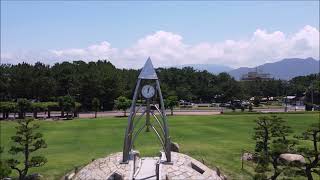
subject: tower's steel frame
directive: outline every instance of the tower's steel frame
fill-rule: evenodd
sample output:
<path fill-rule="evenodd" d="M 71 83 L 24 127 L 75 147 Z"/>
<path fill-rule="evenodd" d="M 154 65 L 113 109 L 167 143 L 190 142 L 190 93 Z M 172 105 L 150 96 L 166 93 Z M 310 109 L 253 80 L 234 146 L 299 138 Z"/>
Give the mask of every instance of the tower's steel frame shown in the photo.
<path fill-rule="evenodd" d="M 165 111 L 164 103 L 159 80 L 153 66 L 150 58 L 148 58 L 138 78 L 133 97 L 132 102 L 130 109 L 130 113 L 128 117 L 128 124 L 126 129 L 125 134 L 123 149 L 123 157 L 122 162 L 124 163 L 128 162 L 131 150 L 132 150 L 133 146 L 135 140 L 139 134 L 145 127 L 148 131 L 150 127 L 154 131 L 158 138 L 160 142 L 165 153 L 167 162 L 171 162 L 171 152 L 170 148 L 171 144 L 167 119 Z M 160 102 L 160 108 L 155 104 L 153 104 L 156 110 L 160 114 L 160 118 L 157 117 L 154 111 L 150 109 L 151 104 L 150 103 L 150 99 L 146 99 L 146 108 L 137 118 L 136 115 L 140 108 L 136 108 L 136 104 L 140 87 L 143 80 L 154 80 L 156 84 L 156 92 L 158 93 Z M 138 122 L 146 114 L 146 123 L 135 132 L 134 131 L 135 127 L 134 125 L 134 121 Z M 150 123 L 150 113 L 155 120 L 155 122 L 160 126 L 160 131 L 157 130 L 154 125 Z"/>

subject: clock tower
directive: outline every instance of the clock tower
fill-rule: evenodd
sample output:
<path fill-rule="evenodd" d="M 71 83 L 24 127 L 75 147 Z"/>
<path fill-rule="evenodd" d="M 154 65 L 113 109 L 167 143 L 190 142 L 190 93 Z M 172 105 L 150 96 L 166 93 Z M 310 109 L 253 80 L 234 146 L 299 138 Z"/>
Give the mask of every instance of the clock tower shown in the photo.
<path fill-rule="evenodd" d="M 148 58 L 138 77 L 137 83 L 136 85 L 128 118 L 128 123 L 125 134 L 124 140 L 123 153 L 123 157 L 122 162 L 124 163 L 128 162 L 130 154 L 132 150 L 135 140 L 139 134 L 145 128 L 147 132 L 151 129 L 156 135 L 161 145 L 166 156 L 166 161 L 171 163 L 171 154 L 170 145 L 171 145 L 168 126 L 167 120 L 165 112 L 164 103 L 160 87 L 160 83 L 150 58 Z M 140 127 L 136 127 L 139 121 L 144 118 L 145 116 L 145 123 Z M 139 97 L 141 97 L 140 106 L 137 105 L 137 101 Z M 150 122 L 152 118 L 153 122 Z"/>

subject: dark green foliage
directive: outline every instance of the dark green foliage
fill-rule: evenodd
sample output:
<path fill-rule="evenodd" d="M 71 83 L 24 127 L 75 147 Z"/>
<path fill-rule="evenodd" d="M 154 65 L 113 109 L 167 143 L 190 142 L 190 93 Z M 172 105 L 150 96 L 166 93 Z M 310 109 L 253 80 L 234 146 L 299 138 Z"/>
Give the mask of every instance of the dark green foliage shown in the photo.
<path fill-rule="evenodd" d="M 25 117 L 26 111 L 30 110 L 31 106 L 31 102 L 25 98 L 21 98 L 17 100 L 17 109 L 19 113 L 19 119 L 24 119 Z"/>
<path fill-rule="evenodd" d="M 286 122 L 282 118 L 273 115 L 269 117 L 267 116 L 263 116 L 259 117 L 256 121 L 255 133 L 253 138 L 256 140 L 256 145 L 255 150 L 257 157 L 257 165 L 255 170 L 257 174 L 255 175 L 255 179 L 264 179 L 267 177 L 267 173 L 271 171 L 272 172 L 272 176 L 266 179 L 277 179 L 278 176 L 288 168 L 280 164 L 278 160 L 281 154 L 291 152 L 294 150 L 293 147 L 297 143 L 293 140 L 288 139 L 289 134 L 292 132 L 290 127 L 286 125 Z"/>
<path fill-rule="evenodd" d="M 255 107 L 258 107 L 260 105 L 261 97 L 257 96 L 255 96 L 254 99 L 253 103 Z"/>
<path fill-rule="evenodd" d="M 52 66 L 45 65 L 41 63 L 37 63 L 33 65 L 25 63 L 14 65 L 0 65 L 0 101 L 10 101 L 14 102 L 19 98 L 25 98 L 39 102 L 47 102 L 58 101 L 57 97 L 69 95 L 81 104 L 82 110 L 92 110 L 92 99 L 96 97 L 100 100 L 102 110 L 111 110 L 114 106 L 115 99 L 120 96 L 131 98 L 139 72 L 139 70 L 127 69 L 116 69 L 109 61 L 100 61 L 87 63 L 83 61 L 78 61 L 57 63 Z M 275 97 L 284 96 L 285 94 L 302 96 L 306 93 L 306 99 L 307 103 L 311 103 L 311 91 L 314 95 L 314 103 L 319 105 L 319 75 L 313 75 L 297 77 L 289 81 L 288 87 L 284 81 L 278 80 L 263 81 L 259 80 L 255 81 L 237 81 L 226 73 L 222 73 L 215 75 L 205 71 L 198 71 L 190 67 L 186 67 L 181 69 L 175 68 L 159 68 L 156 70 L 161 82 L 163 96 L 176 95 L 179 100 L 208 103 L 215 102 L 227 102 L 236 99 L 248 99 L 251 97 Z M 309 88 L 312 83 L 314 88 Z"/>
<path fill-rule="evenodd" d="M 46 104 L 41 102 L 33 102 L 35 103 L 31 103 L 31 110 L 32 108 L 34 118 L 37 118 L 37 113 L 42 111 L 46 111 L 47 109 Z"/>
<path fill-rule="evenodd" d="M 9 176 L 11 174 L 11 170 L 7 162 L 6 162 L 2 160 L 0 160 L 0 179 L 2 179 Z"/>
<path fill-rule="evenodd" d="M 100 100 L 97 98 L 93 98 L 92 101 L 92 107 L 95 112 L 95 118 L 97 118 L 97 113 L 100 109 Z"/>
<path fill-rule="evenodd" d="M 315 104 L 320 104 L 319 95 L 320 91 L 320 75 L 319 73 L 317 74 L 313 74 L 305 76 L 299 76 L 294 78 L 289 81 L 288 94 L 295 94 L 298 96 L 303 96 L 306 92 L 307 101 L 310 102 L 311 102 L 311 91 L 313 91 Z"/>
<path fill-rule="evenodd" d="M 245 108 L 243 105 L 240 107 L 242 112 L 244 112 Z"/>
<path fill-rule="evenodd" d="M 3 119 L 7 119 L 9 117 L 9 113 L 15 112 L 17 107 L 17 103 L 13 102 L 0 102 L 0 113 L 1 111 L 3 115 L 2 116 Z"/>
<path fill-rule="evenodd" d="M 234 113 L 236 109 L 235 105 L 232 104 L 231 107 L 231 108 Z"/>
<path fill-rule="evenodd" d="M 40 112 L 47 112 L 48 114 L 48 118 L 52 117 L 51 116 L 51 111 L 54 110 L 58 110 L 60 109 L 59 104 L 58 102 L 31 102 L 25 99 L 20 99 L 17 101 L 21 104 L 17 105 L 19 104 L 15 102 L 0 102 L 0 111 L 2 114 L 2 119 L 6 119 L 9 118 L 9 113 L 14 113 L 18 112 L 20 116 L 20 118 L 24 118 L 25 116 L 25 112 L 30 111 L 34 112 L 33 113 L 34 118 L 37 118 L 37 113 Z M 81 104 L 76 102 L 75 104 L 75 108 L 73 108 L 75 111 L 80 109 Z"/>
<path fill-rule="evenodd" d="M 119 110 L 123 110 L 124 112 L 124 116 L 126 116 L 126 110 L 130 107 L 131 103 L 131 102 L 132 101 L 127 98 L 123 96 L 118 97 L 115 101 L 115 108 Z"/>
<path fill-rule="evenodd" d="M 249 112 L 252 112 L 253 108 L 251 102 L 249 105 Z"/>
<path fill-rule="evenodd" d="M 8 160 L 7 162 L 12 169 L 17 171 L 19 175 L 19 179 L 25 179 L 30 168 L 37 167 L 44 165 L 47 161 L 45 157 L 39 155 L 31 156 L 31 154 L 37 151 L 42 148 L 46 148 L 48 146 L 42 138 L 43 134 L 35 131 L 39 128 L 39 125 L 32 123 L 33 119 L 26 118 L 28 119 L 22 119 L 18 121 L 19 125 L 16 127 L 17 131 L 16 130 L 16 135 L 11 137 L 12 142 L 13 141 L 14 145 L 10 147 L 9 153 L 13 155 L 17 155 L 22 154 L 24 159 L 21 161 L 17 158 L 13 158 Z"/>
<path fill-rule="evenodd" d="M 1 63 L 0 66 L 0 102 L 3 101 L 9 101 L 7 100 L 12 98 L 9 96 L 10 92 L 10 86 L 13 84 L 10 84 L 11 76 L 11 72 L 12 68 L 11 65 Z"/>
<path fill-rule="evenodd" d="M 170 96 L 164 100 L 165 109 L 166 108 L 170 108 L 171 111 L 171 115 L 173 115 L 173 108 L 178 105 L 178 97 L 176 96 Z"/>
<path fill-rule="evenodd" d="M 60 109 L 61 109 L 61 116 L 64 117 L 64 112 L 68 113 L 67 114 L 67 119 L 71 118 L 69 116 L 69 114 L 70 112 L 75 110 L 76 108 L 76 104 L 74 98 L 72 98 L 72 97 L 68 95 L 66 96 L 59 97 L 59 101 L 58 101 Z"/>
<path fill-rule="evenodd" d="M 77 102 L 76 103 L 75 101 L 74 106 L 72 110 L 73 110 L 73 115 L 74 117 L 78 117 L 78 114 L 81 107 L 82 106 L 81 103 Z"/>
<path fill-rule="evenodd" d="M 47 112 L 48 114 L 48 118 L 52 117 L 51 116 L 51 111 L 54 110 L 58 109 L 59 105 L 58 102 L 40 102 L 44 105 L 43 106 Z"/>
<path fill-rule="evenodd" d="M 0 160 L 0 179 L 2 179 L 9 176 L 11 174 L 11 170 L 7 162 L 1 159 Z M 4 148 L 0 146 L 0 157 L 2 156 L 3 150 Z"/>
<path fill-rule="evenodd" d="M 311 147 L 300 147 L 298 148 L 298 152 L 304 156 L 307 160 L 305 165 L 303 166 L 305 167 L 299 167 L 305 172 L 302 174 L 308 178 L 308 180 L 312 180 L 313 179 L 312 172 L 318 175 L 319 178 L 320 174 L 320 126 L 320 122 L 318 123 L 312 124 L 310 128 L 303 132 L 301 136 L 296 136 L 297 139 L 304 141 L 310 141 L 312 145 Z"/>
<path fill-rule="evenodd" d="M 257 96 L 264 97 L 276 97 L 284 95 L 284 90 L 283 92 L 285 85 L 285 81 L 277 80 L 264 81 L 260 80 L 255 80 L 257 81 L 243 81 L 239 82 L 241 86 L 241 90 L 242 90 L 245 97 L 247 97 L 246 99 Z"/>

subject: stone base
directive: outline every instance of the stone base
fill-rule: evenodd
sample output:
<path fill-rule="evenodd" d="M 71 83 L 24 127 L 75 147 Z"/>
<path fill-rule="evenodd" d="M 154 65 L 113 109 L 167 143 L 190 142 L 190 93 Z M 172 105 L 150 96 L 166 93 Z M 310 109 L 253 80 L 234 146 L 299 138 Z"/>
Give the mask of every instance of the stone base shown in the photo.
<path fill-rule="evenodd" d="M 171 152 L 171 156 L 172 160 L 171 163 L 165 163 L 165 155 L 163 152 L 160 157 L 144 157 L 140 158 L 138 153 L 133 153 L 130 159 L 127 164 L 121 163 L 122 157 L 122 152 L 118 152 L 110 155 L 104 158 L 97 159 L 86 166 L 79 171 L 72 179 L 82 180 L 93 179 L 137 179 L 161 179 L 165 180 L 184 179 L 194 179 L 201 180 L 199 179 L 208 180 L 206 179 L 222 180 L 226 179 L 224 176 L 209 168 L 200 162 L 191 157 L 184 154 L 175 152 Z M 143 164 L 148 163 L 150 164 Z"/>

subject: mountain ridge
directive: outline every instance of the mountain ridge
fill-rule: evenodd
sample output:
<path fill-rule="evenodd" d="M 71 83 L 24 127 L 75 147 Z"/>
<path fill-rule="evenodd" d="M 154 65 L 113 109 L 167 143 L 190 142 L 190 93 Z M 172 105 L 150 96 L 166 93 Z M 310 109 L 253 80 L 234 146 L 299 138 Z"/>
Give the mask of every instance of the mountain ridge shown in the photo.
<path fill-rule="evenodd" d="M 271 77 L 275 78 L 276 79 L 289 80 L 297 76 L 302 76 L 311 74 L 315 73 L 319 73 L 319 60 L 312 58 L 300 59 L 302 58 L 287 58 L 271 63 L 266 63 L 252 68 L 244 67 L 239 68 L 229 71 L 228 73 L 236 79 L 239 80 L 243 74 L 245 74 L 251 71 L 255 71 L 256 70 L 260 71 L 264 73 L 270 73 Z"/>
<path fill-rule="evenodd" d="M 252 71 L 258 70 L 258 72 L 269 73 L 275 79 L 289 80 L 297 76 L 302 76 L 311 74 L 315 73 L 319 73 L 320 61 L 310 57 L 305 59 L 301 58 L 287 58 L 274 62 L 270 63 L 266 63 L 252 68 L 248 67 L 242 67 L 234 69 L 230 67 L 224 65 L 212 64 L 187 64 L 183 65 L 175 66 L 176 68 L 191 67 L 197 70 L 206 70 L 211 73 L 216 74 L 223 72 L 227 72 L 228 73 L 237 80 L 240 80 L 242 75 Z"/>
<path fill-rule="evenodd" d="M 228 66 L 216 64 L 185 64 L 183 65 L 178 65 L 173 67 L 179 68 L 182 69 L 180 68 L 189 67 L 193 67 L 194 69 L 202 71 L 205 70 L 211 73 L 217 74 L 218 73 L 224 72 L 228 72 L 234 69 Z"/>

